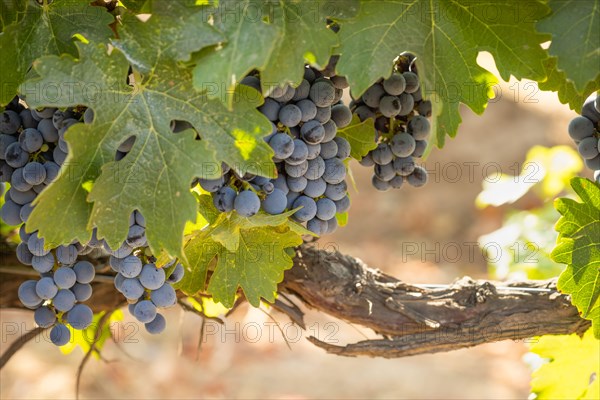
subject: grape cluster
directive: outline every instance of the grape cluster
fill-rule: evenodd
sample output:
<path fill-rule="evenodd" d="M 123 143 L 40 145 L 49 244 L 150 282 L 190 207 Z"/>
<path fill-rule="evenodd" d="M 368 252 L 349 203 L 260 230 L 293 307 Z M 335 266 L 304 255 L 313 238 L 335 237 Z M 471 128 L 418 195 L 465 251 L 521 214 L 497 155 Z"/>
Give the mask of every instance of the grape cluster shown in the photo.
<path fill-rule="evenodd" d="M 386 191 L 392 188 L 399 189 L 406 182 L 415 187 L 423 186 L 427 182 L 428 174 L 426 170 L 415 163 L 415 158 L 422 157 L 427 147 L 427 141 L 430 135 L 430 124 L 428 119 L 431 115 L 431 102 L 423 99 L 418 75 L 414 65 L 414 56 L 403 53 L 398 59 L 390 77 L 379 81 L 367 89 L 361 97 L 352 99 L 351 110 L 362 121 L 372 117 L 375 122 L 375 140 L 379 145 L 360 161 L 361 166 L 374 167 L 372 183 L 377 190 Z"/>
<path fill-rule="evenodd" d="M 587 167 L 594 171 L 594 178 L 597 183 L 600 183 L 600 95 L 594 94 L 585 101 L 580 115 L 572 119 L 569 125 L 568 130 L 570 137 L 574 140 L 577 145 L 578 151 L 584 160 Z"/>
<path fill-rule="evenodd" d="M 337 227 L 336 213 L 346 212 L 351 204 L 347 192 L 345 160 L 350 156 L 350 145 L 346 139 L 337 136 L 337 130 L 348 125 L 353 117 L 350 109 L 341 102 L 343 90 L 349 86 L 345 78 L 334 74 L 332 67 L 321 71 L 306 66 L 303 81 L 296 87 L 287 86 L 274 88 L 258 110 L 272 122 L 272 133 L 264 139 L 273 150 L 278 177 L 272 180 L 259 175 L 246 174 L 242 175 L 223 164 L 223 176 L 215 180 L 197 180 L 201 187 L 212 194 L 214 204 L 220 212 L 229 212 L 234 210 L 242 216 L 249 217 L 258 213 L 261 209 L 268 214 L 276 215 L 298 208 L 291 218 L 300 223 L 306 223 L 307 229 L 318 235 L 334 232 Z M 249 75 L 240 82 L 261 92 L 261 81 L 257 75 Z"/>
<path fill-rule="evenodd" d="M 91 283 L 95 275 L 95 267 L 88 261 L 78 260 L 78 256 L 89 253 L 89 249 L 77 242 L 62 246 L 46 249 L 44 239 L 39 237 L 37 232 L 26 233 L 26 223 L 34 207 L 33 202 L 38 195 L 59 176 L 61 166 L 67 157 L 68 148 L 63 136 L 69 127 L 78 123 L 82 116 L 77 109 L 58 110 L 51 108 L 37 110 L 27 108 L 17 97 L 0 116 L 0 182 L 10 182 L 10 188 L 5 195 L 5 202 L 0 212 L 2 219 L 9 225 L 21 225 L 19 232 L 21 241 L 15 253 L 21 263 L 32 266 L 40 275 L 40 280 L 27 280 L 19 287 L 18 297 L 25 306 L 35 310 L 34 318 L 39 327 L 51 328 L 50 340 L 57 345 L 65 345 L 70 339 L 70 332 L 65 323 L 76 329 L 86 329 L 92 322 L 93 314 L 91 308 L 81 303 L 89 299 L 92 293 Z"/>
<path fill-rule="evenodd" d="M 127 239 L 118 249 L 112 250 L 104 240 L 98 240 L 94 228 L 91 241 L 85 245 L 78 242 L 46 249 L 44 239 L 39 237 L 37 232 L 27 233 L 26 222 L 33 209 L 33 202 L 40 193 L 59 176 L 69 150 L 63 136 L 69 127 L 79 123 L 92 123 L 94 115 L 92 110 L 68 109 L 64 111 L 50 108 L 39 110 L 29 109 L 17 97 L 0 117 L 0 181 L 4 191 L 4 182 L 10 182 L 10 188 L 5 195 L 5 202 L 0 211 L 1 219 L 10 225 L 20 225 L 19 234 L 21 242 L 17 247 L 16 256 L 21 263 L 32 266 L 40 276 L 40 280 L 28 280 L 21 285 L 18 292 L 19 299 L 27 307 L 35 310 L 34 317 L 36 324 L 45 328 L 51 328 L 50 338 L 53 343 L 60 346 L 68 343 L 71 337 L 67 324 L 76 329 L 86 329 L 93 321 L 93 311 L 83 303 L 92 297 L 92 283 L 96 269 L 92 263 L 78 258 L 98 249 L 98 256 L 110 255 L 110 265 L 117 273 L 115 285 L 132 305 L 130 309 L 133 315 L 144 324 L 150 333 L 160 333 L 166 326 L 165 318 L 157 312 L 157 307 L 167 307 L 176 303 L 175 291 L 171 285 L 180 281 L 183 277 L 184 270 L 182 265 L 173 261 L 165 268 L 155 268 L 155 260 L 147 246 L 144 217 L 136 211 L 130 216 L 130 227 Z M 116 160 L 122 159 L 132 147 L 133 143 L 131 139 L 121 144 L 115 155 Z M 167 279 L 166 271 L 170 271 Z"/>
<path fill-rule="evenodd" d="M 184 270 L 182 265 L 173 261 L 161 268 L 156 267 L 156 259 L 152 254 L 147 244 L 145 220 L 140 212 L 136 211 L 130 216 L 130 227 L 126 241 L 117 249 L 113 250 L 103 241 L 94 240 L 89 245 L 103 249 L 110 254 L 109 264 L 117 274 L 114 280 L 114 284 L 117 290 L 122 293 L 129 303 L 129 311 L 139 322 L 144 323 L 147 331 L 152 334 L 162 333 L 166 326 L 166 319 L 158 312 L 158 308 L 167 308 L 175 305 L 177 301 L 177 296 L 172 284 L 179 282 L 183 278 Z M 168 276 L 166 271 L 170 271 Z"/>

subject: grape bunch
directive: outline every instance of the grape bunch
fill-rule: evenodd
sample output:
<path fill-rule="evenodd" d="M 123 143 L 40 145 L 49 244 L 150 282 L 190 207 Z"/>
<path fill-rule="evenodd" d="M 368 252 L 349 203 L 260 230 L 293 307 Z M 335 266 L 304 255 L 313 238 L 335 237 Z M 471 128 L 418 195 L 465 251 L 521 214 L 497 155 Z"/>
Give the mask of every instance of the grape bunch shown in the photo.
<path fill-rule="evenodd" d="M 118 249 L 112 250 L 104 240 L 97 240 L 95 228 L 92 233 L 92 240 L 84 245 L 78 242 L 46 248 L 44 239 L 39 237 L 37 232 L 27 233 L 26 223 L 34 207 L 33 202 L 40 193 L 59 176 L 69 150 L 63 136 L 70 127 L 80 123 L 92 123 L 94 115 L 92 110 L 67 109 L 63 111 L 51 108 L 40 110 L 29 109 L 17 97 L 0 117 L 0 179 L 3 191 L 5 182 L 10 183 L 10 188 L 5 194 L 5 202 L 0 211 L 1 219 L 9 225 L 19 226 L 20 243 L 17 247 L 16 256 L 21 263 L 31 266 L 40 275 L 40 279 L 26 281 L 19 287 L 18 296 L 24 306 L 35 310 L 34 320 L 40 327 L 51 328 L 50 340 L 59 347 L 69 342 L 72 337 L 67 324 L 76 329 L 85 329 L 92 323 L 93 313 L 89 306 L 82 304 L 92 296 L 92 281 L 97 270 L 91 262 L 78 258 L 97 249 L 99 257 L 110 255 L 110 264 L 117 274 L 115 281 L 116 286 L 134 306 L 129 308 L 134 316 L 144 324 L 150 333 L 159 333 L 167 326 L 164 317 L 156 312 L 156 307 L 166 307 L 174 304 L 174 290 L 171 285 L 180 281 L 183 277 L 184 270 L 182 265 L 173 261 L 166 268 L 156 268 L 154 259 L 147 246 L 144 217 L 136 211 L 130 216 L 130 227 L 127 239 Z M 132 147 L 134 140 L 126 140 L 116 151 L 115 160 L 122 159 Z M 140 265 L 140 273 L 133 275 L 133 264 Z M 135 298 L 131 297 L 133 291 L 139 295 Z M 168 278 L 165 271 L 170 271 Z"/>
<path fill-rule="evenodd" d="M 570 136 L 577 145 L 578 152 L 584 160 L 586 166 L 594 172 L 594 180 L 600 184 L 600 94 L 592 94 L 585 102 L 582 108 L 581 115 L 572 119 L 569 125 L 568 130 Z"/>
<path fill-rule="evenodd" d="M 428 174 L 424 167 L 416 165 L 415 158 L 422 157 L 427 147 L 427 141 L 430 135 L 430 124 L 428 119 L 431 115 L 431 102 L 423 99 L 418 75 L 414 63 L 414 55 L 404 54 L 399 57 L 389 78 L 380 80 L 366 90 L 360 98 L 353 98 L 351 105 L 352 112 L 362 121 L 373 118 L 375 122 L 375 139 L 378 144 L 376 148 L 359 161 L 361 165 L 374 168 L 372 183 L 377 190 L 384 191 L 401 188 L 405 182 L 415 187 L 423 186 L 427 182 Z"/>
<path fill-rule="evenodd" d="M 272 133 L 264 139 L 274 151 L 273 159 L 278 173 L 277 179 L 269 179 L 259 175 L 241 174 L 223 164 L 223 177 L 213 180 L 198 179 L 201 187 L 212 194 L 214 204 L 220 212 L 234 211 L 245 217 L 253 216 L 262 209 L 265 213 L 276 215 L 298 208 L 291 218 L 297 222 L 306 224 L 307 229 L 318 235 L 332 233 L 337 227 L 336 214 L 346 212 L 350 205 L 347 189 L 345 160 L 350 156 L 350 145 L 346 139 L 337 136 L 337 130 L 348 125 L 353 117 L 350 109 L 341 102 L 343 90 L 349 86 L 345 78 L 335 75 L 331 67 L 321 71 L 306 66 L 303 81 L 296 87 L 287 86 L 274 88 L 258 110 L 272 122 Z M 249 75 L 240 82 L 261 92 L 261 82 L 258 75 Z"/>
<path fill-rule="evenodd" d="M 78 109 L 68 109 L 64 111 L 51 108 L 37 110 L 27 108 L 17 97 L 0 116 L 0 181 L 10 183 L 10 188 L 5 194 L 5 202 L 0 212 L 1 219 L 10 225 L 20 225 L 19 234 L 21 241 L 16 250 L 17 260 L 26 265 L 30 265 L 41 277 L 37 280 L 27 280 L 19 287 L 18 296 L 24 306 L 34 310 L 34 318 L 37 325 L 46 328 L 52 327 L 50 338 L 55 345 L 65 345 L 70 339 L 70 332 L 65 323 L 76 329 L 86 329 L 92 322 L 93 314 L 91 308 L 82 303 L 89 299 L 92 293 L 91 283 L 95 275 L 95 267 L 88 261 L 78 260 L 78 256 L 89 253 L 90 249 L 77 242 L 47 249 L 43 238 L 39 237 L 37 232 L 27 233 L 26 223 L 34 207 L 33 202 L 38 195 L 59 176 L 61 166 L 67 157 L 68 148 L 63 136 L 68 128 L 78 123 L 82 116 Z"/>
<path fill-rule="evenodd" d="M 152 254 L 147 244 L 145 220 L 140 212 L 136 211 L 130 216 L 130 226 L 126 241 L 117 249 L 113 250 L 103 241 L 93 240 L 87 245 L 97 248 L 101 248 L 110 254 L 109 264 L 117 274 L 114 280 L 115 289 L 122 293 L 129 303 L 129 311 L 138 321 L 144 324 L 147 331 L 152 334 L 159 334 L 166 328 L 166 319 L 158 312 L 158 308 L 167 308 L 175 305 L 177 301 L 176 291 L 172 286 L 183 278 L 184 272 L 183 266 L 173 260 L 161 269 L 156 266 L 156 259 Z"/>

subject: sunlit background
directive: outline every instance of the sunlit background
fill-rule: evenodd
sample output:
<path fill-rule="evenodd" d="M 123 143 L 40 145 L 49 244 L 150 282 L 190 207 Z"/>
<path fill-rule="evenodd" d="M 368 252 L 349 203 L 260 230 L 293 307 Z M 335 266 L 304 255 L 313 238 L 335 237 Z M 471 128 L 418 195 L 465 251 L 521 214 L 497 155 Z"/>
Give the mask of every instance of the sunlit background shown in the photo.
<path fill-rule="evenodd" d="M 547 256 L 556 238 L 551 226 L 559 216 L 552 207 L 552 198 L 563 193 L 563 183 L 582 167 L 568 149 L 573 147 L 565 128 L 576 114 L 560 103 L 555 94 L 538 91 L 536 83 L 513 81 L 499 85 L 498 96 L 481 117 L 463 107 L 463 122 L 455 139 L 449 139 L 443 151 L 434 150 L 425 164 L 430 173 L 430 182 L 421 189 L 408 188 L 382 193 L 375 191 L 370 184 L 371 172 L 355 163 L 351 165 L 358 192 L 353 192 L 349 225 L 321 241 L 321 245 L 329 244 L 409 283 L 449 283 L 463 275 L 485 279 L 547 278 L 561 271 Z M 136 329 L 132 318 L 124 312 L 124 320 L 115 326 L 117 343 L 106 343 L 101 360 L 91 359 L 81 375 L 81 398 L 124 398 L 147 399 L 182 398 L 228 398 L 297 399 L 325 398 L 526 399 L 530 391 L 531 367 L 540 361 L 528 353 L 528 343 L 507 341 L 449 353 L 390 360 L 363 358 L 344 358 L 327 354 L 306 341 L 308 334 L 341 344 L 373 336 L 369 331 L 306 309 L 307 332 L 303 334 L 283 315 L 269 309 L 258 310 L 243 306 L 227 319 L 224 327 L 209 321 L 204 342 L 198 351 L 200 318 L 175 308 L 167 313 L 168 330 L 157 338 Z M 28 343 L 0 373 L 0 395 L 1 399 L 74 398 L 77 368 L 84 356 L 80 348 L 66 355 L 45 340 Z M 4 310 L 0 312 L 3 352 L 15 337 L 14 327 L 21 331 L 33 328 L 32 314 Z M 493 60 L 482 54 L 479 62 L 494 72 Z M 526 159 L 533 164 L 522 171 Z M 489 252 L 501 248 L 500 257 Z M 552 148 L 563 144 L 568 148 Z"/>

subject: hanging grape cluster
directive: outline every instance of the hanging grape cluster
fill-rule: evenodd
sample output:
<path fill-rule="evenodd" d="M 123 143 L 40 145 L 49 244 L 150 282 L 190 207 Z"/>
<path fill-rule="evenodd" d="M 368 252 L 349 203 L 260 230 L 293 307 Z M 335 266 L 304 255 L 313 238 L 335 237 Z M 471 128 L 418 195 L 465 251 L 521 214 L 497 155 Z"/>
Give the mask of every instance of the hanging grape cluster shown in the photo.
<path fill-rule="evenodd" d="M 586 166 L 594 172 L 594 178 L 596 182 L 600 183 L 600 95 L 594 94 L 585 101 L 580 115 L 571 120 L 568 129 L 569 134 L 576 144 L 579 153 L 584 160 Z"/>
<path fill-rule="evenodd" d="M 23 264 L 30 266 L 40 275 L 39 280 L 27 280 L 19 287 L 18 296 L 24 306 L 34 310 L 34 320 L 38 326 L 51 329 L 50 338 L 53 343 L 60 346 L 69 342 L 71 334 L 67 324 L 76 329 L 86 329 L 92 323 L 93 313 L 90 307 L 82 303 L 91 298 L 93 290 L 91 284 L 97 270 L 90 261 L 80 259 L 97 249 L 97 256 L 110 256 L 110 264 L 117 273 L 115 285 L 133 305 L 130 309 L 135 317 L 145 324 L 149 333 L 159 333 L 165 328 L 165 318 L 156 311 L 157 307 L 167 307 L 175 304 L 174 290 L 171 285 L 181 280 L 184 272 L 182 265 L 174 262 L 164 268 L 156 268 L 154 258 L 149 251 L 145 234 L 145 222 L 142 215 L 136 211 L 131 217 L 131 225 L 126 242 L 118 249 L 113 251 L 104 240 L 97 240 L 95 228 L 91 242 L 84 244 L 78 242 L 57 246 L 48 246 L 37 232 L 27 233 L 26 223 L 34 207 L 33 202 L 39 194 L 60 175 L 69 151 L 64 135 L 73 125 L 93 122 L 93 113 L 91 109 L 70 108 L 63 110 L 48 108 L 37 110 L 28 108 L 22 100 L 16 98 L 0 116 L 0 180 L 3 189 L 5 181 L 10 183 L 10 188 L 5 194 L 4 203 L 0 211 L 1 220 L 10 225 L 20 226 L 19 235 L 21 241 L 16 250 L 17 259 Z M 116 153 L 116 159 L 122 159 L 134 142 L 129 140 L 121 145 Z M 139 266 L 139 272 L 135 274 L 132 265 Z M 171 272 L 167 278 L 165 271 Z"/>
<path fill-rule="evenodd" d="M 360 98 L 353 98 L 351 105 L 352 112 L 362 121 L 371 118 L 375 119 L 375 140 L 379 145 L 360 161 L 361 165 L 374 168 L 372 183 L 377 190 L 386 191 L 392 188 L 399 189 L 406 182 L 415 187 L 423 186 L 427 182 L 428 174 L 424 168 L 416 164 L 415 159 L 423 156 L 427 147 L 431 128 L 427 118 L 431 116 L 432 102 L 423 99 L 420 82 L 414 63 L 414 56 L 404 53 L 398 58 L 391 76 L 386 79 L 381 79 L 366 90 Z"/>
<path fill-rule="evenodd" d="M 223 165 L 223 177 L 213 180 L 198 179 L 201 187 L 212 194 L 215 207 L 222 212 L 235 211 L 242 216 L 250 217 L 262 210 L 268 214 L 277 215 L 290 210 L 298 209 L 291 218 L 300 223 L 306 223 L 307 229 L 318 235 L 332 233 L 337 227 L 336 214 L 346 212 L 350 205 L 347 189 L 345 160 L 350 156 L 350 145 L 346 139 L 337 136 L 337 130 L 350 124 L 352 117 L 350 109 L 341 101 L 343 90 L 349 86 L 346 79 L 333 73 L 333 66 L 321 71 L 306 66 L 303 80 L 297 87 L 287 86 L 274 88 L 258 110 L 272 122 L 272 133 L 264 139 L 274 151 L 273 159 L 277 170 L 277 179 L 271 179 L 258 175 L 237 173 L 227 165 Z M 244 77 L 241 83 L 259 91 L 263 90 L 259 74 Z"/>

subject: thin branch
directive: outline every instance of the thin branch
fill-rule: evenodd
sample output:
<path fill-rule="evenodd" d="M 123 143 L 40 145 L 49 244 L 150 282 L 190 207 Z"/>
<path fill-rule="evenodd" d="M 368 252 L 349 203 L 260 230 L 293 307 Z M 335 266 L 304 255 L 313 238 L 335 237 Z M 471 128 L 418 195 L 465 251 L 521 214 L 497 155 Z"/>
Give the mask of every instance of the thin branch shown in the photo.
<path fill-rule="evenodd" d="M 26 344 L 30 341 L 34 339 L 39 335 L 43 333 L 47 328 L 38 327 L 34 329 L 21 336 L 10 345 L 8 349 L 4 352 L 0 358 L 0 370 L 4 367 L 13 356 Z"/>

